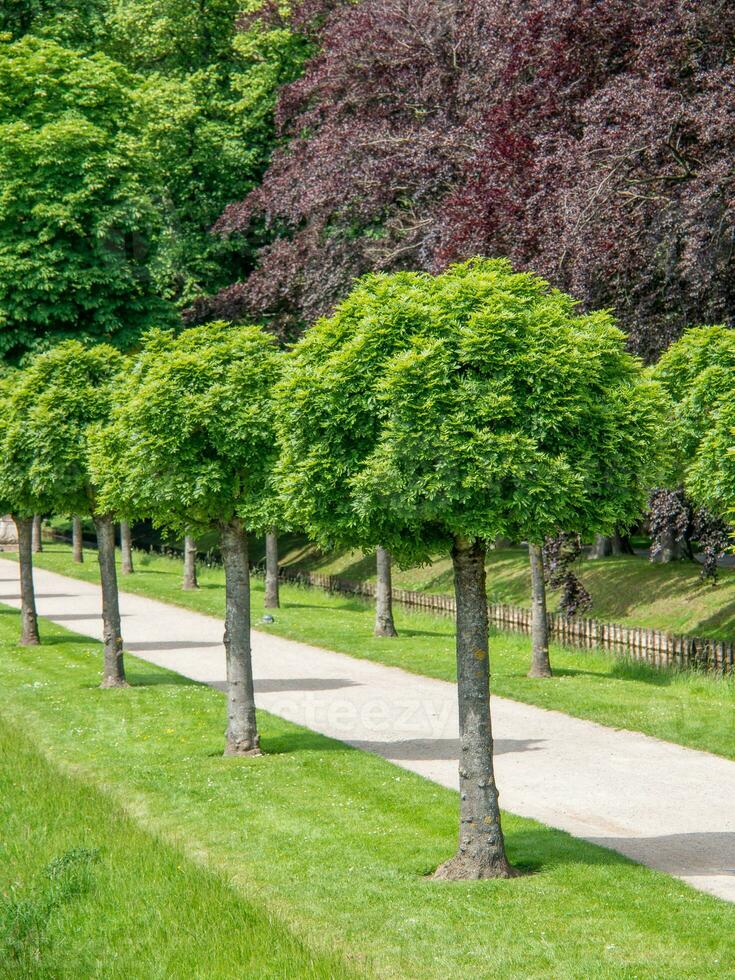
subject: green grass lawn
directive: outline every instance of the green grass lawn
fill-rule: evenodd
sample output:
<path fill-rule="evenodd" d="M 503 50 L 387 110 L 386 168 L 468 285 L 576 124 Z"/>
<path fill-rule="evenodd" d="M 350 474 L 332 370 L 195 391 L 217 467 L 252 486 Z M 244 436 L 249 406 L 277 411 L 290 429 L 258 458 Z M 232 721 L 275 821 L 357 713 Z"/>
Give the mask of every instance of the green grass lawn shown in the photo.
<path fill-rule="evenodd" d="M 405 978 L 697 978 L 730 976 L 735 958 L 735 908 L 612 853 L 516 816 L 504 817 L 510 858 L 531 873 L 512 881 L 440 884 L 424 877 L 456 846 L 457 795 L 374 757 L 262 713 L 260 720 L 265 757 L 229 760 L 221 756 L 223 695 L 129 656 L 130 690 L 101 691 L 98 686 L 100 647 L 45 622 L 43 647 L 17 648 L 18 613 L 0 610 L 0 715 L 3 719 L 0 870 L 2 977 L 230 977 L 373 976 Z"/>
<path fill-rule="evenodd" d="M 735 634 L 735 569 L 723 568 L 717 585 L 701 583 L 698 564 L 682 562 L 664 566 L 654 565 L 643 555 L 593 561 L 581 560 L 576 571 L 594 598 L 589 615 L 600 620 L 628 625 L 662 629 L 672 632 L 731 640 Z M 521 547 L 488 552 L 487 587 L 489 601 L 530 607 L 530 574 L 527 551 Z M 298 544 L 289 539 L 284 546 L 283 562 L 296 570 L 316 571 L 352 579 L 373 581 L 375 577 L 375 558 L 355 551 L 338 551 L 322 556 L 314 546 Z M 422 567 L 393 571 L 393 586 L 433 593 L 451 593 L 453 589 L 451 563 L 447 558 Z M 550 592 L 550 609 L 557 609 L 558 593 Z"/>
<path fill-rule="evenodd" d="M 721 678 L 700 673 L 659 670 L 604 654 L 551 646 L 555 677 L 549 680 L 527 678 L 531 642 L 521 634 L 495 633 L 491 639 L 492 686 L 494 693 L 616 727 L 639 731 L 677 743 L 735 758 L 735 678 Z M 289 638 L 446 680 L 455 680 L 454 633 L 452 619 L 395 608 L 400 637 L 391 640 L 372 637 L 373 611 L 369 603 L 356 599 L 329 595 L 319 590 L 287 586 L 282 589 L 283 607 L 275 612 L 275 623 L 268 627 L 258 622 L 262 614 L 262 583 L 256 579 L 253 584 L 253 614 L 255 625 Z M 224 609 L 223 571 L 218 568 L 201 568 L 199 592 L 187 593 L 180 591 L 181 566 L 173 559 L 136 553 L 136 573 L 121 580 L 122 588 L 221 617 Z M 53 543 L 36 559 L 39 566 L 98 582 L 96 556 L 90 552 L 84 565 L 73 564 L 68 546 Z"/>
<path fill-rule="evenodd" d="M 123 805 L 98 789 L 87 773 L 69 774 L 73 756 L 62 753 L 58 761 L 66 773 L 42 754 L 50 745 L 35 747 L 26 730 L 0 719 L 0 975 L 4 978 L 138 978 L 205 977 L 209 978 L 294 976 L 325 979 L 351 975 L 346 963 L 339 956 L 316 953 L 292 935 L 288 928 L 239 892 L 223 876 L 203 867 L 180 849 L 145 830 L 127 815 Z"/>

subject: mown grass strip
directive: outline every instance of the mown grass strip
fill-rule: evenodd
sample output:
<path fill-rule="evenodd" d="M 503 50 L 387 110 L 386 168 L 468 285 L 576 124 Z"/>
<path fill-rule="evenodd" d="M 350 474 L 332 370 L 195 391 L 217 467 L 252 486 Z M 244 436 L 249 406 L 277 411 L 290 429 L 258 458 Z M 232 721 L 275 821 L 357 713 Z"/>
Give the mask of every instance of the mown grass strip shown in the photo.
<path fill-rule="evenodd" d="M 112 799 L 95 788 L 93 780 L 62 773 L 33 746 L 25 730 L 0 720 L 0 976 L 7 978 L 144 978 L 154 980 L 175 977 L 292 977 L 325 978 L 357 976 L 338 956 L 315 952 L 291 934 L 288 927 L 239 894 L 219 875 L 190 860 L 184 853 L 142 829 Z M 64 764 L 73 758 L 64 752 Z"/>

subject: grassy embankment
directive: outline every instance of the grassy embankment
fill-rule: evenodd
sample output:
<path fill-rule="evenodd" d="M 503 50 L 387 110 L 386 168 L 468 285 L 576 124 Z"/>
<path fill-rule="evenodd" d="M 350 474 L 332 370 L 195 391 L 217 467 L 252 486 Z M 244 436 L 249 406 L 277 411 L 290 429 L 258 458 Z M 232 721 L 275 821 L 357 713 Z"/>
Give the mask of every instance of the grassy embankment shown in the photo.
<path fill-rule="evenodd" d="M 734 758 L 735 680 L 687 672 L 661 671 L 604 654 L 571 650 L 553 644 L 551 651 L 556 676 L 548 681 L 526 678 L 530 653 L 528 637 L 498 632 L 491 639 L 492 688 L 497 694 L 619 728 L 639 731 L 670 741 Z M 316 589 L 282 588 L 283 607 L 275 613 L 275 623 L 267 627 L 258 622 L 262 613 L 262 582 L 254 579 L 253 612 L 255 625 L 283 636 L 445 680 L 455 679 L 453 622 L 449 619 L 396 609 L 399 638 L 389 640 L 372 637 L 373 612 L 369 603 L 356 599 L 328 595 Z M 200 591 L 186 594 L 180 590 L 181 569 L 177 560 L 140 553 L 136 555 L 136 573 L 121 580 L 124 589 L 221 617 L 224 606 L 223 572 L 217 568 L 200 569 Z M 35 558 L 41 567 L 98 582 L 97 562 L 92 552 L 83 566 L 73 564 L 68 546 L 53 544 Z"/>
<path fill-rule="evenodd" d="M 577 563 L 577 572 L 594 599 L 589 615 L 602 621 L 666 630 L 672 632 L 731 640 L 735 634 L 735 568 L 722 568 L 716 586 L 699 580 L 700 565 L 690 562 L 679 562 L 665 566 L 653 564 L 643 555 L 592 561 L 584 558 Z M 488 552 L 487 571 L 488 601 L 530 606 L 530 575 L 527 551 L 521 547 Z M 282 555 L 284 563 L 295 569 L 321 572 L 351 579 L 375 581 L 375 558 L 352 551 L 338 551 L 322 556 L 314 546 L 295 544 Z M 394 569 L 393 578 L 396 587 L 436 593 L 452 593 L 452 573 L 450 559 L 443 559 L 426 566 L 406 570 Z M 550 609 L 556 609 L 558 593 L 550 592 Z"/>
<path fill-rule="evenodd" d="M 130 690 L 99 690 L 100 646 L 44 622 L 45 646 L 33 649 L 15 647 L 19 615 L 3 607 L 0 611 L 0 717 L 0 975 L 11 977 L 241 977 L 330 976 L 557 978 L 723 977 L 735 960 L 735 908 L 619 856 L 524 819 L 506 816 L 505 824 L 511 860 L 533 873 L 511 882 L 431 883 L 424 876 L 456 847 L 457 795 L 383 761 L 261 713 L 264 758 L 243 760 L 222 758 L 222 695 L 129 656 Z"/>

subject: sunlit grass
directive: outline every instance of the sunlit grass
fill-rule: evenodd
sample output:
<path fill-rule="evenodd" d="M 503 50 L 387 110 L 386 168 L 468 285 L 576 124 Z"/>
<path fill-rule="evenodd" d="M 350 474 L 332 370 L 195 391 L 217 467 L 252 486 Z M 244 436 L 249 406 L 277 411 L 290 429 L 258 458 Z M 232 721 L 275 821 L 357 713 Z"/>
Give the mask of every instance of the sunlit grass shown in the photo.
<path fill-rule="evenodd" d="M 494 693 L 616 727 L 639 731 L 670 741 L 734 758 L 735 678 L 724 678 L 691 671 L 661 670 L 606 654 L 552 646 L 551 656 L 556 676 L 550 680 L 527 678 L 531 644 L 525 636 L 500 632 L 491 637 L 491 682 Z M 445 680 L 455 679 L 454 628 L 451 618 L 395 609 L 400 637 L 393 639 L 372 637 L 373 611 L 369 602 L 291 585 L 282 588 L 283 605 L 271 626 L 262 623 L 262 581 L 253 579 L 253 622 L 258 628 L 304 642 Z M 197 593 L 181 592 L 181 569 L 177 560 L 140 553 L 136 555 L 136 573 L 121 580 L 122 588 L 220 617 L 224 608 L 223 571 L 218 568 L 200 568 L 201 589 Z M 40 566 L 97 582 L 98 568 L 92 552 L 83 566 L 73 564 L 67 546 L 55 544 L 36 557 Z"/>
<path fill-rule="evenodd" d="M 31 902 L 32 939 L 21 952 L 38 971 L 12 974 L 17 953 L 6 945 L 0 975 L 52 977 L 289 977 L 366 975 L 402 978 L 701 978 L 726 976 L 735 955 L 735 909 L 672 879 L 526 819 L 504 817 L 510 858 L 531 873 L 514 881 L 458 884 L 433 883 L 424 876 L 456 847 L 457 795 L 375 757 L 261 713 L 264 758 L 222 758 L 223 695 L 129 656 L 130 690 L 99 690 L 100 647 L 44 622 L 44 647 L 17 648 L 18 614 L 0 612 L 0 713 L 9 727 L 0 746 L 0 884 L 7 924 L 19 903 Z M 49 865 L 65 859 L 78 879 L 60 903 L 49 905 Z M 91 854 L 69 858 L 80 847 Z"/>

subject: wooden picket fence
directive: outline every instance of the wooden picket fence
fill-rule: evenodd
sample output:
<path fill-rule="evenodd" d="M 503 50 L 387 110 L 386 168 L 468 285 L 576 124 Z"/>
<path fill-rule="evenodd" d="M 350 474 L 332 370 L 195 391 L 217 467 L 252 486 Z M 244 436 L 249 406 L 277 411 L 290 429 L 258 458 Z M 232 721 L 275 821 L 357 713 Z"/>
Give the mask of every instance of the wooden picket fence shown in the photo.
<path fill-rule="evenodd" d="M 735 672 L 735 643 L 706 638 L 671 634 L 660 630 L 607 623 L 587 618 L 571 619 L 557 613 L 548 613 L 550 636 L 564 645 L 583 648 L 597 648 L 660 667 L 694 668 L 722 673 Z M 374 598 L 376 588 L 373 583 L 349 580 L 316 572 L 303 572 L 281 567 L 279 574 L 282 580 L 323 589 L 330 592 Z M 434 594 L 394 588 L 392 594 L 394 601 L 411 608 L 433 613 L 452 615 L 456 612 L 454 596 Z M 524 633 L 531 631 L 531 609 L 494 602 L 488 606 L 490 624 L 498 629 Z"/>

